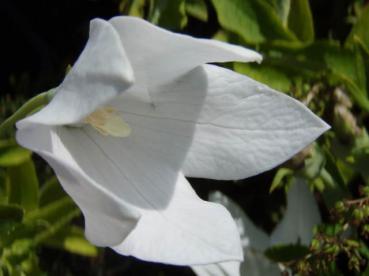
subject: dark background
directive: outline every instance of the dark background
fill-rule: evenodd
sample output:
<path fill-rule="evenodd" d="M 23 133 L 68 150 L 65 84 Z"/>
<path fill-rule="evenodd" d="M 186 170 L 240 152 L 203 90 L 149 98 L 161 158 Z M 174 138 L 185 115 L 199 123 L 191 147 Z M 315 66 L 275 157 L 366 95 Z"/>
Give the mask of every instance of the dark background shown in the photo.
<path fill-rule="evenodd" d="M 93 18 L 98 17 L 108 19 L 119 14 L 119 0 L 72 0 L 56 1 L 36 0 L 30 1 L 8 0 L 2 0 L 0 6 L 1 46 L 0 57 L 0 93 L 6 94 L 20 93 L 27 97 L 56 86 L 62 81 L 67 64 L 73 64 L 83 48 L 87 38 L 89 21 Z M 349 25 L 344 22 L 345 14 L 350 0 L 313 0 L 311 4 L 313 12 L 317 38 L 333 37 L 342 40 L 349 30 Z M 218 28 L 215 12 L 211 10 L 209 23 L 205 24 L 190 18 L 189 24 L 184 31 L 190 34 L 201 37 L 210 37 Z"/>

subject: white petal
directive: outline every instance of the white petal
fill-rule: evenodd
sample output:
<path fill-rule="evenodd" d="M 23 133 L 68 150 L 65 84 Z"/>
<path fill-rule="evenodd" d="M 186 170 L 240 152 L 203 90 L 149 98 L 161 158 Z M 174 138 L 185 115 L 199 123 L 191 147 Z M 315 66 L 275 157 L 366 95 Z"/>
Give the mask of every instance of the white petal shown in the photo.
<path fill-rule="evenodd" d="M 240 262 L 223 262 L 225 263 L 221 263 L 204 265 L 191 266 L 196 275 L 201 276 L 236 276 L 241 275 L 240 272 Z"/>
<path fill-rule="evenodd" d="M 155 104 L 141 102 L 132 94 L 126 93 L 108 104 L 123 113 L 123 118 L 132 129 L 130 136 L 123 138 L 104 136 L 89 125 L 81 127 L 58 127 L 59 147 L 63 147 L 72 157 L 70 162 L 75 164 L 101 188 L 106 190 L 139 213 L 141 217 L 135 229 L 117 249 L 120 253 L 133 255 L 138 258 L 175 264 L 200 264 L 213 262 L 239 260 L 243 257 L 238 233 L 235 225 L 229 214 L 222 206 L 201 201 L 196 195 L 182 175 L 177 184 L 178 173 L 191 143 L 196 119 L 202 107 L 201 102 L 204 96 L 206 82 L 201 68 L 197 68 L 173 84 L 161 87 L 161 93 L 155 94 Z M 28 139 L 17 139 L 21 144 L 37 151 L 37 147 L 27 144 Z M 106 225 L 95 223 L 96 231 L 103 232 Z M 196 95 L 194 104 L 190 106 L 181 104 L 193 100 L 192 95 Z M 21 138 L 25 135 L 21 132 L 32 128 L 32 127 L 19 130 Z M 79 195 L 72 195 L 78 204 Z M 177 110 L 177 117 L 169 116 Z M 185 114 L 188 120 L 181 120 Z M 123 241 L 126 232 L 121 234 Z M 59 156 L 62 161 L 64 156 Z M 92 184 L 86 183 L 87 187 Z"/>
<path fill-rule="evenodd" d="M 108 197 L 115 197 L 124 204 L 128 212 L 137 212 L 141 216 L 142 210 L 158 210 L 165 209 L 172 197 L 181 164 L 188 146 L 184 146 L 187 137 L 175 139 L 170 135 L 163 134 L 160 128 L 166 126 L 159 126 L 154 130 L 145 127 L 145 123 L 133 125 L 133 118 L 128 118 L 133 129 L 131 135 L 125 138 L 118 138 L 101 134 L 89 125 L 81 127 L 68 127 L 60 126 L 48 131 L 52 134 L 47 135 L 47 131 L 41 132 L 41 127 L 35 126 L 19 129 L 17 133 L 17 140 L 21 145 L 41 154 L 52 166 L 58 175 L 64 188 L 79 205 L 83 205 L 79 202 L 85 200 L 90 190 L 105 190 Z M 70 166 L 81 173 L 86 179 L 84 185 L 85 192 L 75 191 L 68 186 L 74 179 L 68 182 L 62 180 L 65 178 L 70 180 Z M 121 243 L 128 233 L 129 232 L 115 233 L 121 238 L 105 244 L 91 240 L 96 244 L 103 246 L 109 246 Z M 98 231 L 103 236 L 106 225 L 92 222 L 91 223 L 97 233 L 96 240 L 104 238 L 98 236 Z M 98 203 L 94 209 L 89 206 L 83 210 L 85 215 L 93 214 L 103 207 Z M 36 144 L 38 135 L 43 140 Z M 49 146 L 50 142 L 44 138 L 45 135 L 53 143 Z M 100 201 L 93 197 L 91 202 Z M 114 217 L 118 222 L 120 217 Z M 61 167 L 66 169 L 59 172 Z M 90 221 L 86 217 L 86 223 Z M 86 233 L 90 232 L 86 228 Z M 125 221 L 120 222 L 124 225 Z"/>
<path fill-rule="evenodd" d="M 91 21 L 90 30 L 90 36 L 86 46 L 75 64 L 62 83 L 56 90 L 56 94 L 50 103 L 39 112 L 19 122 L 19 125 L 33 123 L 52 125 L 72 124 L 80 121 L 99 106 L 104 104 L 132 85 L 134 78 L 132 69 L 129 61 L 126 56 L 125 51 L 121 43 L 119 36 L 110 23 L 100 19 L 95 19 Z"/>
<path fill-rule="evenodd" d="M 109 104 L 121 111 L 125 120 L 131 127 L 132 135 L 122 140 L 132 139 L 137 145 L 127 146 L 132 149 L 131 156 L 137 160 L 128 170 L 132 170 L 146 162 L 145 171 L 137 172 L 138 185 L 147 187 L 141 189 L 155 202 L 162 202 L 158 211 L 153 212 L 147 207 L 137 227 L 127 239 L 116 250 L 121 253 L 135 256 L 142 259 L 177 264 L 198 264 L 226 260 L 236 260 L 241 258 L 239 238 L 236 227 L 230 216 L 223 207 L 199 200 L 185 179 L 181 176 L 180 180 L 175 186 L 166 179 L 171 180 L 172 171 L 176 171 L 182 164 L 192 140 L 195 123 L 202 107 L 202 102 L 205 97 L 206 78 L 202 68 L 196 68 L 181 78 L 170 83 L 156 88 L 151 95 L 150 102 L 142 101 L 141 94 L 127 91 L 118 99 Z M 146 176 L 153 183 L 148 183 L 141 179 Z M 161 179 L 154 178 L 159 174 L 163 175 Z M 162 193 L 161 199 L 157 194 Z"/>
<path fill-rule="evenodd" d="M 268 248 L 270 244 L 270 239 L 268 235 L 261 229 L 254 224 L 240 207 L 233 201 L 225 195 L 218 191 L 210 194 L 209 200 L 220 204 L 226 207 L 231 214 L 237 225 L 241 238 L 242 245 L 245 250 L 249 248 L 255 249 L 261 252 Z"/>
<path fill-rule="evenodd" d="M 301 103 L 291 98 L 245 76 L 226 69 L 211 65 L 203 65 L 204 71 L 207 77 L 207 94 L 203 108 L 197 123 L 193 142 L 183 169 L 186 176 L 210 178 L 215 179 L 239 179 L 251 176 L 272 168 L 293 156 L 330 127 L 317 117 Z"/>
<path fill-rule="evenodd" d="M 304 179 L 296 178 L 292 187 L 288 190 L 287 197 L 287 208 L 284 216 L 281 222 L 276 227 L 271 236 L 271 240 L 272 244 L 288 244 L 300 242 L 300 243 L 309 246 L 313 235 L 313 227 L 321 222 L 319 210 L 316 202 Z"/>
<path fill-rule="evenodd" d="M 195 193 L 187 181 L 182 174 L 180 174 L 174 191 L 172 199 L 167 208 L 159 211 L 145 211 L 137 226 L 123 243 L 113 248 L 119 253 L 126 255 L 132 255 L 145 260 L 181 265 L 186 265 L 201 264 L 231 260 L 242 261 L 242 254 L 241 245 L 237 229 L 230 215 L 225 208 L 220 205 L 204 201 L 197 197 Z"/>
<path fill-rule="evenodd" d="M 274 263 L 265 257 L 263 253 L 253 250 L 245 250 L 244 256 L 245 260 L 241 265 L 241 267 L 239 262 L 228 262 L 213 264 L 197 266 L 190 266 L 194 271 L 196 275 L 201 276 L 260 276 L 281 276 L 281 271 L 276 263 Z"/>
<path fill-rule="evenodd" d="M 136 207 L 120 198 L 110 190 L 99 182 L 99 178 L 108 182 L 113 181 L 103 173 L 98 179 L 93 177 L 109 165 L 105 164 L 93 156 L 88 156 L 84 150 L 90 146 L 88 141 L 80 141 L 74 133 L 63 127 L 51 128 L 47 126 L 35 126 L 18 130 L 16 136 L 18 143 L 38 153 L 51 165 L 64 189 L 74 200 L 81 209 L 85 218 L 85 230 L 87 238 L 93 243 L 100 246 L 106 246 L 116 244 L 122 241 L 135 226 L 140 216 L 138 209 Z M 85 158 L 91 157 L 91 164 L 79 164 L 74 155 L 86 156 Z M 72 148 L 73 152 L 69 152 L 71 144 L 74 144 Z M 84 144 L 84 147 L 79 147 L 80 144 Z M 112 169 L 108 169 L 108 173 Z"/>
<path fill-rule="evenodd" d="M 121 16 L 110 19 L 110 21 L 120 35 L 123 44 L 134 69 L 135 74 L 138 84 L 145 85 L 148 90 L 153 86 L 163 84 L 189 71 L 199 65 L 210 62 L 217 62 L 240 61 L 246 62 L 255 61 L 261 62 L 261 56 L 257 53 L 239 46 L 232 45 L 218 41 L 203 39 L 198 39 L 185 35 L 173 33 L 153 25 L 139 18 Z"/>
<path fill-rule="evenodd" d="M 192 268 L 198 276 L 235 276 L 239 275 L 244 276 L 249 276 L 280 275 L 280 271 L 277 264 L 273 263 L 264 256 L 263 251 L 270 246 L 270 238 L 265 232 L 254 225 L 253 223 L 239 206 L 229 198 L 220 192 L 218 191 L 210 194 L 210 200 L 221 204 L 227 208 L 230 212 L 238 227 L 244 252 L 244 260 L 241 264 L 238 262 L 225 262 L 200 266 L 192 266 Z"/>

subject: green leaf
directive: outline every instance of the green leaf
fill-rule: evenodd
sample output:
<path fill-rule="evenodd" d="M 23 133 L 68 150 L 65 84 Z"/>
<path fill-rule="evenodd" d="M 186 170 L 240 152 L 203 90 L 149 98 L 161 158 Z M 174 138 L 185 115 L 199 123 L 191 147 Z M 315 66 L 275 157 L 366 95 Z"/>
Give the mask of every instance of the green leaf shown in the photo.
<path fill-rule="evenodd" d="M 186 0 L 185 3 L 186 12 L 190 15 L 194 17 L 199 20 L 206 22 L 208 19 L 208 13 L 206 4 L 204 0 Z"/>
<path fill-rule="evenodd" d="M 213 36 L 212 39 L 213 39 L 225 42 L 229 42 L 230 40 L 230 36 L 229 32 L 225 31 L 221 29 L 222 30 L 217 31 Z"/>
<path fill-rule="evenodd" d="M 333 48 L 329 51 L 325 51 L 324 58 L 325 62 L 327 66 L 331 72 L 331 82 L 338 84 L 344 84 L 357 104 L 366 111 L 369 111 L 369 102 L 368 95 L 366 91 L 367 88 L 366 71 L 364 60 L 358 45 L 357 45 L 351 49 Z"/>
<path fill-rule="evenodd" d="M 292 41 L 296 40 L 296 36 L 286 28 L 284 26 L 278 15 L 271 5 L 266 2 L 258 0 L 250 0 L 246 1 L 242 0 L 211 0 L 217 13 L 218 19 L 222 27 L 225 29 L 235 33 L 242 37 L 247 43 L 254 44 L 262 43 L 268 40 L 285 40 Z"/>
<path fill-rule="evenodd" d="M 15 141 L 9 140 L 0 140 L 0 167 L 7 167 L 20 165 L 22 163 L 30 159 L 31 153 L 30 151 L 21 147 L 17 145 Z"/>
<path fill-rule="evenodd" d="M 333 75 L 333 80 L 335 83 L 339 83 L 344 84 L 350 93 L 350 94 L 355 101 L 364 111 L 369 112 L 369 100 L 366 94 L 365 90 L 360 89 L 355 82 L 351 79 L 344 75 Z"/>
<path fill-rule="evenodd" d="M 34 238 L 35 244 L 40 244 L 44 242 L 54 236 L 60 231 L 61 231 L 70 224 L 73 219 L 79 217 L 81 213 L 79 209 L 74 208 L 74 209 L 70 211 L 65 213 L 61 216 L 56 221 L 51 224 L 43 231 L 38 232 L 36 236 Z"/>
<path fill-rule="evenodd" d="M 24 208 L 26 212 L 32 211 L 38 207 L 39 185 L 34 164 L 32 160 L 30 159 L 20 165 L 8 168 L 8 173 L 10 181 L 9 203 L 18 204 Z"/>
<path fill-rule="evenodd" d="M 271 193 L 276 189 L 283 187 L 283 180 L 287 178 L 291 178 L 293 175 L 293 170 L 286 168 L 280 168 L 275 175 L 272 182 L 269 192 Z"/>
<path fill-rule="evenodd" d="M 0 223 L 2 223 L 4 221 L 14 221 L 18 222 L 22 221 L 24 213 L 24 209 L 17 205 L 10 205 L 0 204 Z"/>
<path fill-rule="evenodd" d="M 22 271 L 24 272 L 24 275 L 35 276 L 47 276 L 47 274 L 43 272 L 39 266 L 39 262 L 37 254 L 34 252 L 33 252 L 29 254 L 27 259 L 22 261 L 21 266 Z"/>
<path fill-rule="evenodd" d="M 359 151 L 355 152 L 354 157 L 355 162 L 354 163 L 353 165 L 355 170 L 359 172 L 367 185 L 369 186 L 369 173 L 368 169 L 369 159 L 369 150 L 368 148 L 361 151 Z"/>
<path fill-rule="evenodd" d="M 285 44 L 281 43 L 270 45 L 264 45 L 261 47 L 265 57 L 264 62 L 262 66 L 269 66 L 289 77 L 293 84 L 299 76 L 310 83 L 313 80 L 320 80 L 324 77 L 329 79 L 331 85 L 334 86 L 344 85 L 350 93 L 356 104 L 366 111 L 369 111 L 369 101 L 367 93 L 367 86 L 365 60 L 363 58 L 359 45 L 352 49 L 346 49 L 341 47 L 338 43 L 330 41 L 319 41 L 303 47 L 289 46 Z M 271 87 L 276 84 L 270 83 Z M 268 73 L 272 76 L 274 74 Z M 282 83 L 288 83 L 283 81 Z"/>
<path fill-rule="evenodd" d="M 309 251 L 308 247 L 302 245 L 296 244 L 291 244 L 289 245 L 276 245 L 271 247 L 265 251 L 265 255 L 270 259 L 276 262 L 284 262 L 295 261 L 302 258 L 307 255 Z"/>
<path fill-rule="evenodd" d="M 10 181 L 8 176 L 5 172 L 0 170 L 0 203 L 4 204 L 9 202 L 8 201 L 9 194 L 10 188 Z"/>
<path fill-rule="evenodd" d="M 72 253 L 92 257 L 96 257 L 98 253 L 98 249 L 93 245 L 85 239 L 83 230 L 76 226 L 69 226 L 43 242 L 45 245 L 68 251 Z"/>
<path fill-rule="evenodd" d="M 294 43 L 281 43 L 280 41 L 276 43 L 265 44 L 261 46 L 261 50 L 264 54 L 264 60 L 261 66 L 269 66 L 289 77 L 292 82 L 300 79 L 304 79 L 310 82 L 315 79 L 319 80 L 328 73 L 328 68 L 324 60 L 324 54 L 340 46 L 338 44 L 331 41 L 318 41 L 308 45 L 297 45 Z"/>
<path fill-rule="evenodd" d="M 350 47 L 354 44 L 355 38 L 355 37 L 362 41 L 366 47 L 367 48 L 369 49 L 369 33 L 368 29 L 369 25 L 369 6 L 366 6 L 362 11 L 359 18 L 356 23 L 353 27 L 351 32 L 348 37 L 345 44 L 346 46 Z"/>
<path fill-rule="evenodd" d="M 143 18 L 144 16 L 144 9 L 146 2 L 146 0 L 133 0 L 133 1 L 129 9 L 128 15 L 129 14 L 130 16 L 134 16 Z"/>
<path fill-rule="evenodd" d="M 325 61 L 329 69 L 334 73 L 344 78 L 350 79 L 360 89 L 365 89 L 366 87 L 365 65 L 362 56 L 359 51 L 356 47 L 352 50 L 345 49 L 336 47 L 338 48 L 331 48 L 330 51 L 326 51 L 324 55 Z"/>
<path fill-rule="evenodd" d="M 323 232 L 327 235 L 332 237 L 336 237 L 341 234 L 344 230 L 343 225 L 339 223 L 334 223 L 330 224 L 323 224 L 319 225 L 319 230 Z"/>
<path fill-rule="evenodd" d="M 278 68 L 272 66 L 267 63 L 263 64 L 239 63 L 234 63 L 234 70 L 240 73 L 248 76 L 277 90 L 285 92 L 289 92 L 292 85 L 292 82 L 288 75 L 284 72 L 282 70 L 278 70 Z"/>
<path fill-rule="evenodd" d="M 359 37 L 355 36 L 354 35 L 354 40 L 356 43 L 362 50 L 365 54 L 368 59 L 369 56 L 369 47 L 366 45 L 364 43 Z"/>
<path fill-rule="evenodd" d="M 44 229 L 45 229 L 45 225 L 40 224 L 35 221 L 30 222 L 26 224 L 12 221 L 10 221 L 9 220 L 2 223 L 0 223 L 0 247 L 10 246 L 15 240 L 24 239 L 33 239 L 36 234 L 40 231 Z"/>
<path fill-rule="evenodd" d="M 174 29 L 176 30 L 181 29 L 187 25 L 187 19 L 185 7 L 185 0 L 151 0 L 151 6 L 149 18 L 152 23 L 156 24 L 168 29 Z"/>
<path fill-rule="evenodd" d="M 323 151 L 326 158 L 326 169 L 332 176 L 334 180 L 338 187 L 339 187 L 343 190 L 345 190 L 347 189 L 346 182 L 338 167 L 337 166 L 337 161 L 335 157 L 333 155 L 327 148 L 323 148 Z"/>
<path fill-rule="evenodd" d="M 64 197 L 68 197 L 66 193 L 61 186 L 56 177 L 53 177 L 43 185 L 40 190 L 39 207 L 43 207 Z"/>
<path fill-rule="evenodd" d="M 298 39 L 304 42 L 310 42 L 314 40 L 314 30 L 313 19 L 308 0 L 292 0 L 291 3 L 290 10 L 288 18 L 288 28 L 296 35 Z"/>
<path fill-rule="evenodd" d="M 288 17 L 290 10 L 291 0 L 268 0 L 273 7 L 282 22 L 283 26 L 287 27 Z"/>
<path fill-rule="evenodd" d="M 65 197 L 50 203 L 47 205 L 41 208 L 35 210 L 26 214 L 25 220 L 26 222 L 38 220 L 45 220 L 49 222 L 49 223 L 53 223 L 59 220 L 61 217 L 69 212 L 71 212 L 76 209 L 76 206 L 72 200 L 69 196 L 65 196 Z"/>
<path fill-rule="evenodd" d="M 324 199 L 325 204 L 330 208 L 334 207 L 335 203 L 340 200 L 350 195 L 346 186 L 346 181 L 339 168 L 338 167 L 338 161 L 328 149 L 324 148 L 323 147 L 323 151 L 326 159 L 325 169 L 322 169 L 321 173 L 321 177 L 324 181 L 324 188 L 321 193 Z"/>

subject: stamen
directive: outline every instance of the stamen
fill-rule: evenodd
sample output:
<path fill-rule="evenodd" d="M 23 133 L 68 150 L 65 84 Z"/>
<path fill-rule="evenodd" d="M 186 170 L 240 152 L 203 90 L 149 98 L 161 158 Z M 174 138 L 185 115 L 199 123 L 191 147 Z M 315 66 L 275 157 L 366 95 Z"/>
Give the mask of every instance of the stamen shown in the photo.
<path fill-rule="evenodd" d="M 130 126 L 123 120 L 122 116 L 119 111 L 112 107 L 108 106 L 107 107 L 99 108 L 84 119 L 83 122 L 90 125 L 103 135 L 108 136 L 119 137 L 123 138 L 129 136 L 131 132 Z"/>

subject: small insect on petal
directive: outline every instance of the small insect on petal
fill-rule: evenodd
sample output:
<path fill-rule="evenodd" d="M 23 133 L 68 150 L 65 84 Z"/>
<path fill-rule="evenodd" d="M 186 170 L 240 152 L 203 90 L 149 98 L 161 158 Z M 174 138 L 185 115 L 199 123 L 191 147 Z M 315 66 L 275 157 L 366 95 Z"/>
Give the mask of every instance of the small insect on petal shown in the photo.
<path fill-rule="evenodd" d="M 122 116 L 119 111 L 112 107 L 109 106 L 98 109 L 85 118 L 83 122 L 90 125 L 103 135 L 108 136 L 119 137 L 123 138 L 129 136 L 131 132 L 130 126 L 123 120 Z"/>

